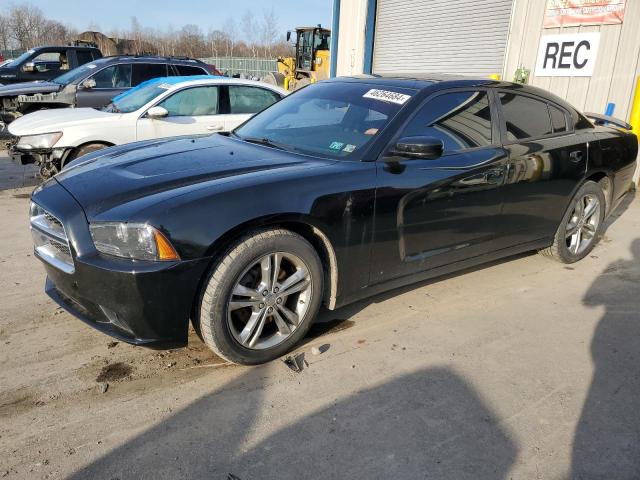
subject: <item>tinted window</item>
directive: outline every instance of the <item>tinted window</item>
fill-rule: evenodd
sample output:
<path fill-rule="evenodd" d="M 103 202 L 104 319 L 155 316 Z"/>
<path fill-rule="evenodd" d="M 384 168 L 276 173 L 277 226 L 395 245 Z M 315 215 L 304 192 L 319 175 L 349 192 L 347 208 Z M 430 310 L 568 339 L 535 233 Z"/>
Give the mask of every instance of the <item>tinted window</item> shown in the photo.
<path fill-rule="evenodd" d="M 366 147 L 403 106 L 401 104 L 385 100 L 373 94 L 382 92 L 366 84 L 334 82 L 320 82 L 308 86 L 281 100 L 258 114 L 234 132 L 242 138 L 268 139 L 285 149 L 320 155 L 332 158 L 360 158 Z M 406 103 L 415 91 L 395 87 L 386 87 L 386 94 L 394 94 Z"/>
<path fill-rule="evenodd" d="M 133 73 L 132 86 L 136 86 L 143 82 L 154 78 L 167 76 L 167 64 L 141 64 L 133 64 Z"/>
<path fill-rule="evenodd" d="M 507 137 L 509 141 L 534 137 L 539 137 L 552 133 L 547 103 L 524 96 L 510 93 L 500 93 L 500 100 L 502 105 L 504 117 L 506 123 Z"/>
<path fill-rule="evenodd" d="M 202 68 L 193 66 L 183 65 L 172 65 L 177 71 L 179 76 L 205 75 L 209 73 Z"/>
<path fill-rule="evenodd" d="M 89 51 L 76 51 L 76 55 L 78 63 L 78 65 L 82 65 L 86 63 L 91 62 L 93 59 L 92 53 Z"/>
<path fill-rule="evenodd" d="M 280 99 L 278 95 L 271 91 L 260 88 L 248 86 L 229 86 L 229 91 L 230 113 L 235 114 L 252 114 L 261 111 L 274 103 Z"/>
<path fill-rule="evenodd" d="M 563 111 L 549 104 L 549 110 L 551 117 L 552 124 L 554 133 L 563 132 L 567 132 L 567 122 L 566 117 Z"/>
<path fill-rule="evenodd" d="M 98 72 L 92 77 L 96 83 L 96 88 L 129 88 L 131 85 L 131 64 L 120 64 L 110 66 Z"/>
<path fill-rule="evenodd" d="M 426 136 L 438 138 L 443 142 L 445 152 L 456 151 L 471 148 L 491 145 L 492 141 L 491 115 L 487 92 L 456 92 L 439 95 L 428 101 L 406 127 L 401 136 Z"/>
<path fill-rule="evenodd" d="M 46 72 L 59 70 L 64 68 L 64 69 L 68 69 L 68 64 L 66 61 L 66 55 L 63 55 L 57 52 L 46 52 L 40 54 L 31 60 L 35 65 L 34 67 L 36 71 L 41 73 Z"/>
<path fill-rule="evenodd" d="M 102 110 L 112 112 L 130 113 L 142 107 L 158 96 L 165 93 L 170 86 L 157 82 L 152 82 L 127 90 L 113 99 L 111 104 Z"/>
<path fill-rule="evenodd" d="M 179 91 L 162 101 L 159 105 L 168 110 L 170 116 L 190 116 L 213 115 L 217 114 L 218 110 L 218 87 L 211 86 L 205 87 L 195 87 Z"/>

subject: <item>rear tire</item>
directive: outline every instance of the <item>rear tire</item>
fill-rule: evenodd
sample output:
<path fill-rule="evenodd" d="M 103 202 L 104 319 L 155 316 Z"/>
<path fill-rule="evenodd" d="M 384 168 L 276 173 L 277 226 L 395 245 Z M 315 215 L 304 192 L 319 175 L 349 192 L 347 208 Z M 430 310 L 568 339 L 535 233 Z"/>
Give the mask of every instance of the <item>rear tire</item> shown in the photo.
<path fill-rule="evenodd" d="M 204 288 L 193 324 L 203 340 L 216 354 L 233 363 L 251 365 L 267 362 L 285 354 L 305 336 L 320 307 L 323 290 L 323 272 L 320 258 L 311 244 L 298 234 L 284 229 L 271 229 L 253 232 L 236 242 L 212 269 Z"/>
<path fill-rule="evenodd" d="M 587 181 L 581 186 L 572 199 L 566 212 L 555 234 L 553 244 L 539 253 L 563 263 L 570 264 L 580 260 L 590 253 L 595 246 L 601 234 L 607 206 L 604 192 L 600 184 L 592 181 Z"/>

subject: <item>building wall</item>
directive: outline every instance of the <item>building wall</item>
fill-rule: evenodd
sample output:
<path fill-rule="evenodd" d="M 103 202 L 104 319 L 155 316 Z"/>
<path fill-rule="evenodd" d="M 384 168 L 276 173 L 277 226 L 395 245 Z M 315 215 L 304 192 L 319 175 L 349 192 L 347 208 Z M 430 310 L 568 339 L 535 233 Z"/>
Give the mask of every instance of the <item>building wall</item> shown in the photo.
<path fill-rule="evenodd" d="M 546 1 L 542 0 L 515 0 L 503 73 L 504 80 L 512 80 L 516 70 L 520 65 L 531 70 L 530 84 L 549 90 L 565 99 L 579 109 L 589 112 L 604 113 L 608 102 L 615 103 L 614 116 L 628 121 L 636 79 L 640 73 L 640 2 L 636 0 L 627 0 L 623 24 L 556 28 L 543 29 L 543 21 Z M 593 77 L 536 77 L 534 73 L 539 42 L 543 34 L 600 32 L 600 44 Z"/>
<path fill-rule="evenodd" d="M 340 26 L 339 30 L 337 66 L 336 75 L 341 76 L 355 75 L 363 73 L 365 40 L 365 28 L 368 0 L 340 0 Z"/>

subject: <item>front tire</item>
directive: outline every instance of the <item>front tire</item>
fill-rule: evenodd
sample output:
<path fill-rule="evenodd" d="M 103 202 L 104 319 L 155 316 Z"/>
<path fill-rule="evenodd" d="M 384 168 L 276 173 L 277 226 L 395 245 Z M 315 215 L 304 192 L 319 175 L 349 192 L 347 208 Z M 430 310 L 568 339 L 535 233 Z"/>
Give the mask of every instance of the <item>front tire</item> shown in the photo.
<path fill-rule="evenodd" d="M 218 355 L 233 363 L 252 365 L 266 362 L 284 355 L 305 336 L 320 306 L 323 292 L 323 273 L 321 261 L 313 246 L 300 235 L 284 229 L 271 229 L 254 232 L 236 242 L 211 271 L 204 287 L 194 324 L 204 342 Z"/>
<path fill-rule="evenodd" d="M 606 199 L 602 187 L 597 182 L 587 181 L 579 189 L 574 196 L 556 232 L 553 244 L 539 253 L 541 253 L 563 263 L 571 264 L 580 260 L 590 253 L 595 246 L 601 234 L 605 216 L 606 206 Z"/>

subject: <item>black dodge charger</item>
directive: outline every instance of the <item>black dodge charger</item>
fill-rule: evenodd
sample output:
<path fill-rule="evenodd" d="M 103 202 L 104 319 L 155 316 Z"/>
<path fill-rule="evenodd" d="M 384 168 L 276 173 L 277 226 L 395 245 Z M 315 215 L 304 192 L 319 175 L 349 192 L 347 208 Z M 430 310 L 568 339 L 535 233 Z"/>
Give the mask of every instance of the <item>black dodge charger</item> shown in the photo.
<path fill-rule="evenodd" d="M 368 76 L 335 79 L 308 86 L 267 109 L 230 134 L 158 140 L 120 146 L 87 155 L 33 192 L 30 216 L 36 254 L 47 269 L 46 291 L 55 301 L 88 324 L 123 341 L 160 348 L 185 346 L 190 318 L 204 342 L 223 358 L 242 364 L 259 364 L 284 354 L 304 337 L 322 303 L 330 310 L 389 289 L 525 251 L 538 250 L 567 264 L 582 259 L 595 246 L 606 215 L 631 185 L 638 145 L 635 135 L 615 128 L 595 125 L 560 98 L 536 88 L 504 82 L 447 77 L 389 78 Z"/>

